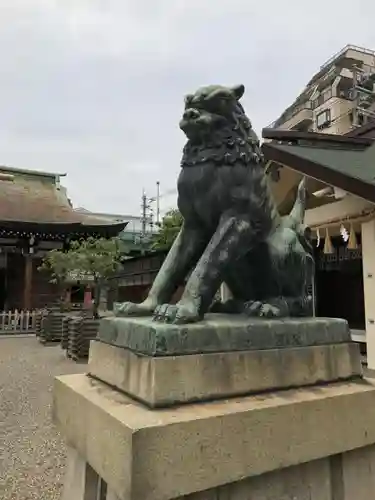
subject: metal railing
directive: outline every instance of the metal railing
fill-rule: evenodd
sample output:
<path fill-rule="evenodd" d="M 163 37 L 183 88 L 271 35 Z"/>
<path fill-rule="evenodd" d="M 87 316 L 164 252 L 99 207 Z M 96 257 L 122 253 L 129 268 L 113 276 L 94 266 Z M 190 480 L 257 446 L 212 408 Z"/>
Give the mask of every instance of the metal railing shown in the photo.
<path fill-rule="evenodd" d="M 15 310 L 11 311 L 0 311 L 0 335 L 4 335 L 29 334 L 35 333 L 36 329 L 36 321 L 37 311 L 22 311 Z"/>
<path fill-rule="evenodd" d="M 321 70 L 329 66 L 338 58 L 344 54 L 349 50 L 351 50 L 373 56 L 374 56 L 375 59 L 375 51 L 361 47 L 355 45 L 349 44 L 329 58 L 324 64 L 320 66 L 320 70 Z"/>
<path fill-rule="evenodd" d="M 305 101 L 289 111 L 285 112 L 276 120 L 270 124 L 269 124 L 267 128 L 276 128 L 280 125 L 283 124 L 291 119 L 299 113 L 304 110 L 312 110 L 312 101 Z"/>

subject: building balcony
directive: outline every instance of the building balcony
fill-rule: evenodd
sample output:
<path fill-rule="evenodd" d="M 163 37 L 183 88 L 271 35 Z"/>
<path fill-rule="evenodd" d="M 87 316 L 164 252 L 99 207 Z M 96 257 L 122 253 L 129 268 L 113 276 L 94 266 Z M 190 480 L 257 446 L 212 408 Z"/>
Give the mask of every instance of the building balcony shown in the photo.
<path fill-rule="evenodd" d="M 341 68 L 339 75 L 342 78 L 340 79 L 349 80 L 351 83 L 353 80 L 353 70 L 345 67 Z"/>
<path fill-rule="evenodd" d="M 285 130 L 289 130 L 293 129 L 298 130 L 307 130 L 313 123 L 313 113 L 311 104 L 310 100 L 298 106 L 289 112 L 284 114 L 277 120 L 270 125 L 269 128 L 272 128 Z"/>
<path fill-rule="evenodd" d="M 362 61 L 363 63 L 373 65 L 373 61 L 375 60 L 375 51 L 349 44 L 348 43 L 345 47 L 335 54 L 329 59 L 321 66 L 321 70 L 327 69 L 334 64 L 338 64 L 343 67 L 351 66 L 353 62 Z"/>

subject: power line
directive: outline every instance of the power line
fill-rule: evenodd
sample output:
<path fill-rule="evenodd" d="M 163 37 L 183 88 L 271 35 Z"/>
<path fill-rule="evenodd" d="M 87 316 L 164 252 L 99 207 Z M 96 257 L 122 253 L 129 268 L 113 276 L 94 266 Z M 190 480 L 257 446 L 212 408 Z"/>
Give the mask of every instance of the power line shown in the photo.
<path fill-rule="evenodd" d="M 168 190 L 167 191 L 160 195 L 160 198 L 173 194 L 177 194 L 177 188 L 173 188 Z"/>

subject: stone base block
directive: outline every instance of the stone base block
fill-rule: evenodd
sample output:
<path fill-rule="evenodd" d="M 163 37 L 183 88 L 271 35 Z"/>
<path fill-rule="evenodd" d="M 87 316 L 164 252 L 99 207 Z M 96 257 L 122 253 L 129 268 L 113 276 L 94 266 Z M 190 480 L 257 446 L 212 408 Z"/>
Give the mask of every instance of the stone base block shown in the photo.
<path fill-rule="evenodd" d="M 358 346 L 353 343 L 347 343 L 275 349 L 196 354 L 175 356 L 147 356 L 98 341 L 93 341 L 90 348 L 89 365 L 89 373 L 96 378 L 109 384 L 152 407 L 164 407 L 179 403 L 208 400 L 243 395 L 276 389 L 284 389 L 350 379 L 362 376 L 362 368 Z"/>
<path fill-rule="evenodd" d="M 346 320 L 333 318 L 288 318 L 280 319 L 250 318 L 240 315 L 208 314 L 204 321 L 195 324 L 179 325 L 160 323 L 149 318 L 134 318 L 108 317 L 101 320 L 97 339 L 108 344 L 126 348 L 134 352 L 151 356 L 170 356 L 207 353 L 289 348 L 342 343 L 351 341 L 349 326 Z"/>
<path fill-rule="evenodd" d="M 331 384 L 327 386 L 292 390 L 209 403 L 183 405 L 174 409 L 151 410 L 104 384 L 85 375 L 70 375 L 56 378 L 54 392 L 54 420 L 70 445 L 98 475 L 116 500 L 169 500 L 189 495 L 191 500 L 212 500 L 220 497 L 235 500 L 271 499 L 300 500 L 367 500 L 374 490 L 374 480 L 370 470 L 375 470 L 375 384 L 367 380 Z M 72 495 L 68 500 L 83 500 Z"/>

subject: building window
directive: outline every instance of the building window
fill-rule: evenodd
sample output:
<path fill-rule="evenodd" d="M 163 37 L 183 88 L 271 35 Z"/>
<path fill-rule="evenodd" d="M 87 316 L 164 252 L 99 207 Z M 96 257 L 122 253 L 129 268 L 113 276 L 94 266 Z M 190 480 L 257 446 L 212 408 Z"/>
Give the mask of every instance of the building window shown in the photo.
<path fill-rule="evenodd" d="M 316 119 L 316 124 L 318 129 L 322 129 L 329 126 L 331 122 L 331 114 L 330 109 L 327 109 L 321 112 L 322 113 L 317 114 Z"/>
<path fill-rule="evenodd" d="M 323 101 L 324 102 L 325 102 L 331 98 L 332 96 L 332 90 L 333 89 L 329 88 L 327 89 L 322 93 Z"/>
<path fill-rule="evenodd" d="M 333 96 L 332 89 L 333 88 L 329 88 L 321 92 L 321 93 L 318 97 L 313 100 L 312 101 L 312 109 L 316 109 L 318 107 L 322 105 Z"/>

